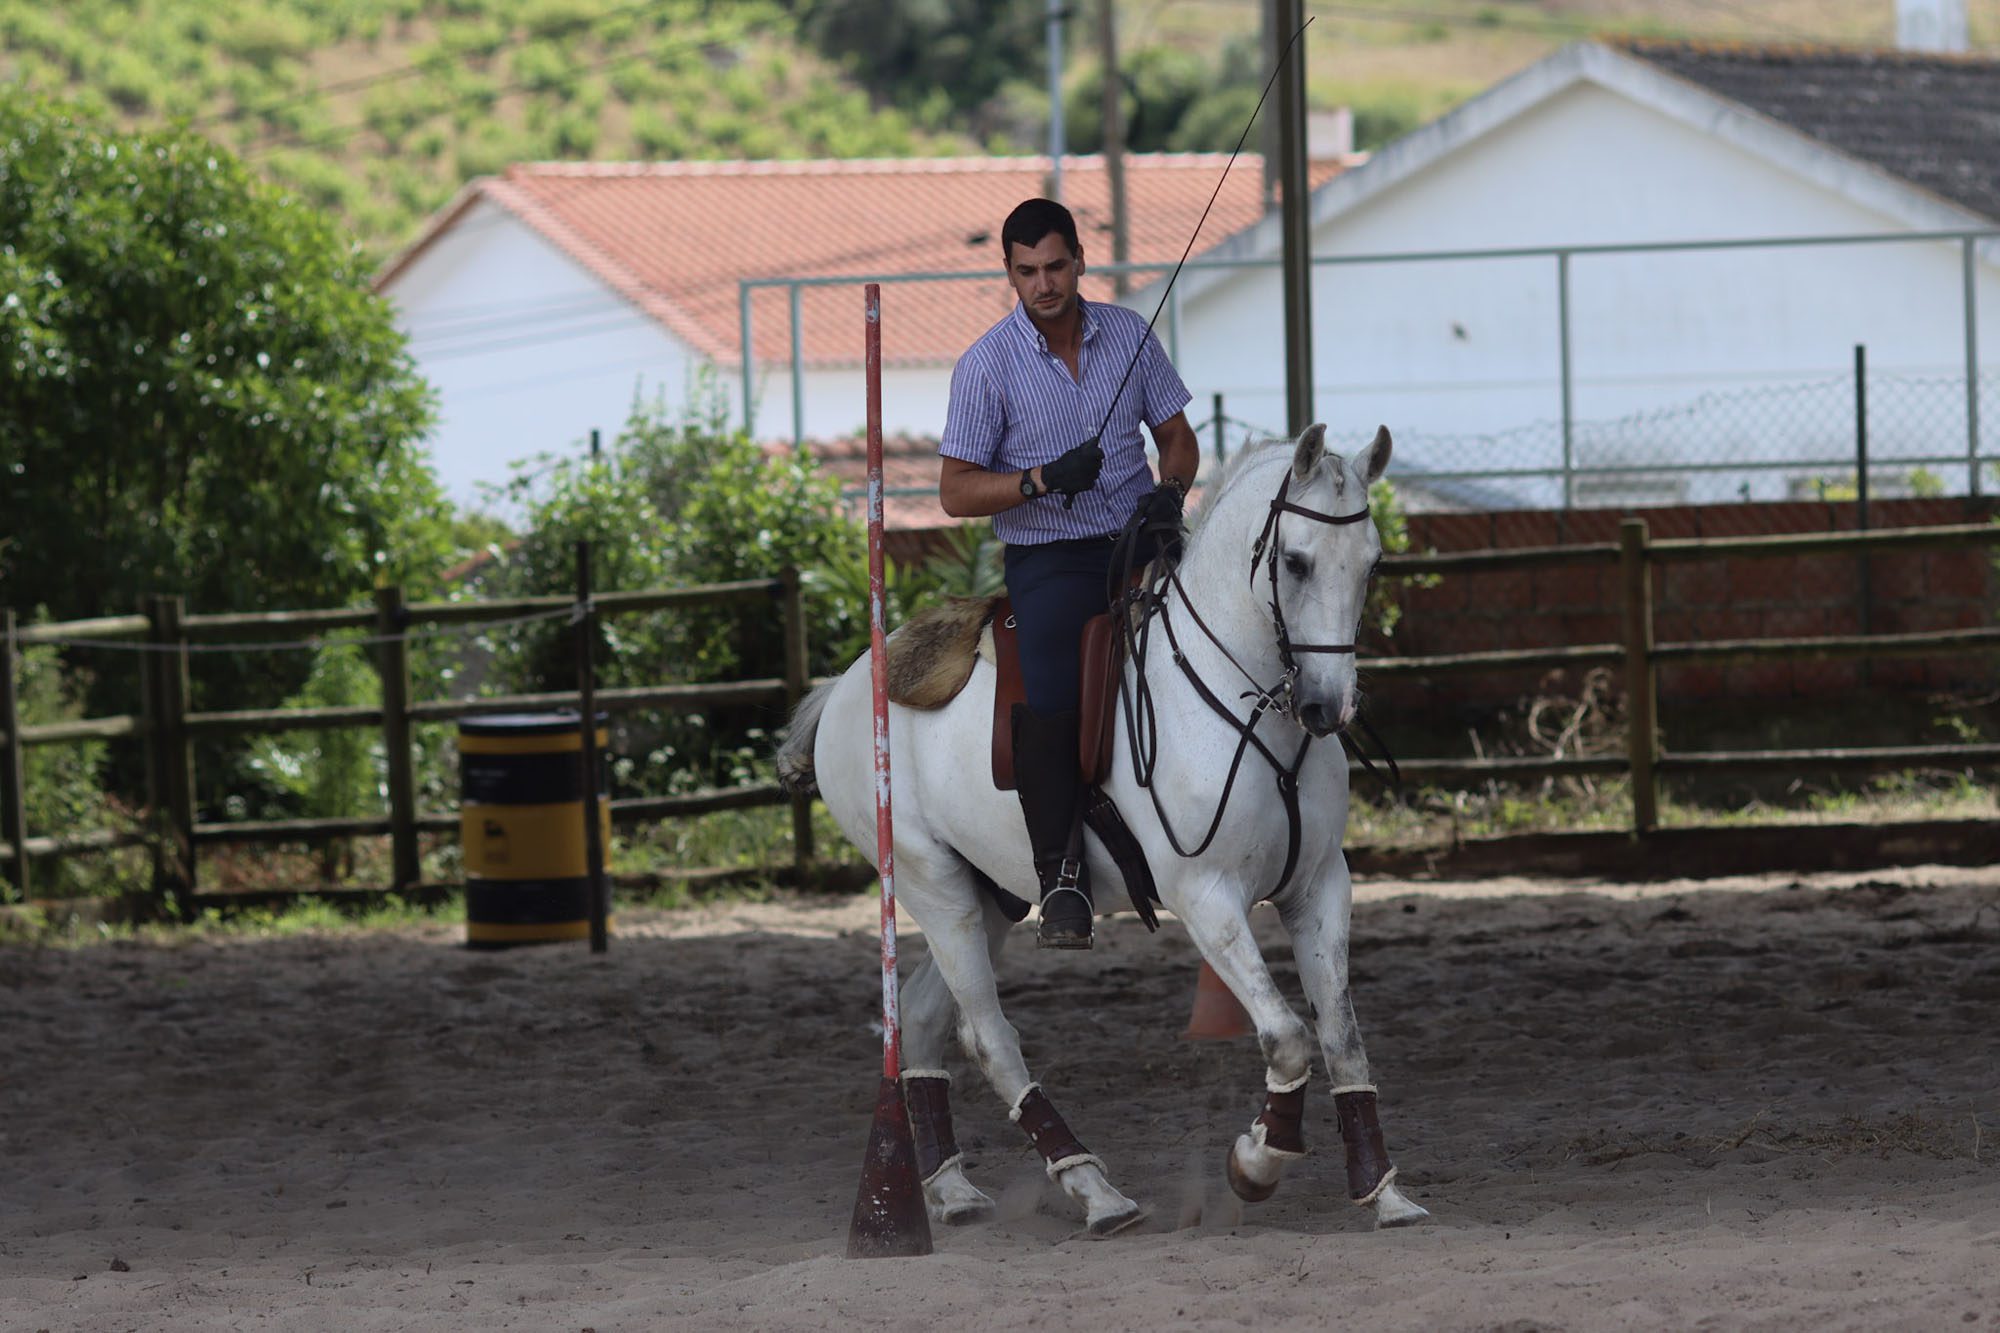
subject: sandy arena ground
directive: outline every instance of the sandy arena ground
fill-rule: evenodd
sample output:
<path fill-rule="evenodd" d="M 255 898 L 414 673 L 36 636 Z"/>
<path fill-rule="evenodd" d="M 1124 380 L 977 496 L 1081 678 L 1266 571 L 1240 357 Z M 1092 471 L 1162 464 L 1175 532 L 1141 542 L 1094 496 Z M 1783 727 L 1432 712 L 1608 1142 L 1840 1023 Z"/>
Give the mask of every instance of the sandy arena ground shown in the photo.
<path fill-rule="evenodd" d="M 1581 890 L 1531 882 L 1363 885 L 1356 913 L 1355 992 L 1403 1185 L 1435 1215 L 1424 1227 L 1380 1234 L 1343 1199 L 1341 1156 L 1322 1074 L 1308 1108 L 1309 1157 L 1266 1205 L 1239 1206 L 1220 1183 L 1221 1153 L 1262 1097 L 1255 1042 L 1183 1042 L 1197 963 L 1173 922 L 1153 938 L 1128 914 L 1105 923 L 1094 955 L 1037 954 L 1022 931 L 1003 990 L 1034 1071 L 1151 1220 L 1136 1234 L 1090 1240 L 982 1083 L 959 1072 L 957 1127 L 977 1179 L 1002 1203 L 997 1222 L 938 1232 L 933 1258 L 853 1263 L 842 1256 L 879 1068 L 872 898 L 738 905 L 678 914 L 628 913 L 605 958 L 568 946 L 474 955 L 446 927 L 367 935 L 0 951 L 0 1329 L 638 1330 L 681 1327 L 1118 1329 L 1180 1327 L 1949 1329 L 2000 1327 L 2000 874 L 1929 868 L 1883 874 Z M 1258 928 L 1289 992 L 1299 991 L 1273 913 Z"/>

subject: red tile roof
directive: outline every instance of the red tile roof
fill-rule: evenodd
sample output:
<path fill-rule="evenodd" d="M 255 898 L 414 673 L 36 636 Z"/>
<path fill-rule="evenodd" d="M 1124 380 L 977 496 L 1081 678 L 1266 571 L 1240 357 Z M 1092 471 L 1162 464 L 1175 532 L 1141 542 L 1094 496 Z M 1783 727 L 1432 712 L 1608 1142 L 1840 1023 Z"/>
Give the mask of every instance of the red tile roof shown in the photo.
<path fill-rule="evenodd" d="M 904 365 L 948 365 L 1014 302 L 1000 272 L 998 228 L 1013 204 L 1043 192 L 1049 158 L 1021 158 L 525 164 L 471 183 L 377 279 L 378 288 L 389 284 L 482 197 L 515 214 L 711 361 L 734 369 L 740 348 L 739 279 L 974 271 L 982 280 L 885 284 L 883 298 L 884 361 Z M 1126 159 L 1133 262 L 1178 260 L 1222 175 L 1225 154 L 1133 154 Z M 803 289 L 801 353 L 809 366 L 854 365 L 862 360 L 861 300 L 854 286 Z M 1087 261 L 1109 263 L 1108 182 L 1101 156 L 1064 159 L 1063 195 L 1076 215 Z M 1249 153 L 1239 157 L 1201 231 L 1196 253 L 1253 224 L 1262 216 L 1262 159 Z M 759 363 L 790 361 L 789 295 L 783 288 L 753 288 L 753 349 Z M 1311 163 L 1310 185 L 1316 189 L 1344 169 L 1344 160 Z M 1086 295 L 1108 299 L 1111 283 L 1086 279 Z"/>
<path fill-rule="evenodd" d="M 954 527 L 970 521 L 949 516 L 942 509 L 936 496 L 941 465 L 935 436 L 893 435 L 884 438 L 884 527 L 889 531 L 932 530 Z M 867 474 L 865 436 L 830 440 L 807 440 L 803 446 L 841 485 L 845 508 L 856 521 L 865 523 Z M 789 442 L 765 444 L 769 453 L 790 453 Z"/>

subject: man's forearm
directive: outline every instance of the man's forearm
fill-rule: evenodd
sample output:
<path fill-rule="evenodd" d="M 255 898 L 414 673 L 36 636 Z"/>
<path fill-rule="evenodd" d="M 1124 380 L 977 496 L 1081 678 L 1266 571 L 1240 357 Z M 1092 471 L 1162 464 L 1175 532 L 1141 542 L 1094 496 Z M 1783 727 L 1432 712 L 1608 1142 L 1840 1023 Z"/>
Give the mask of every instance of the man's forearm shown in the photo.
<path fill-rule="evenodd" d="M 1160 480 L 1176 479 L 1186 488 L 1193 485 L 1200 461 L 1200 448 L 1198 439 L 1182 414 L 1162 425 L 1154 437 L 1158 456 Z"/>
<path fill-rule="evenodd" d="M 1028 501 L 1020 491 L 1020 471 L 996 472 L 966 464 L 957 468 L 947 466 L 940 478 L 940 504 L 947 514 L 954 517 L 984 517 L 1007 511 Z M 1045 490 L 1039 466 L 1031 470 L 1038 491 Z"/>

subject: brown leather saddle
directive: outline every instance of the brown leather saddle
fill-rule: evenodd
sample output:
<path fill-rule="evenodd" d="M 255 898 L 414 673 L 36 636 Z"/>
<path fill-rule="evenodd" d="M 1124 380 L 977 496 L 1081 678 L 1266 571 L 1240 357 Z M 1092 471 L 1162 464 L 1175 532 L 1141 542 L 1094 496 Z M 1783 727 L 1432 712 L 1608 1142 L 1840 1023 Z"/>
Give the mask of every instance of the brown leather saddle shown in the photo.
<path fill-rule="evenodd" d="M 1081 698 L 1079 713 L 1079 766 L 1084 783 L 1094 786 L 1108 775 L 1112 758 L 1121 654 L 1110 612 L 1094 616 L 1085 624 L 1079 655 Z M 1011 600 L 1003 595 L 995 602 L 992 623 L 998 679 L 994 702 L 991 752 L 994 781 L 999 790 L 1015 790 L 1012 721 L 1013 705 L 1026 701 Z"/>
<path fill-rule="evenodd" d="M 1085 826 L 1100 838 L 1124 877 L 1133 906 L 1150 931 L 1158 927 L 1153 905 L 1160 899 L 1144 853 L 1112 800 L 1099 786 L 1110 774 L 1114 751 L 1122 654 L 1112 612 L 1093 616 L 1085 625 L 1080 647 L 1079 769 L 1085 786 L 1084 813 Z M 998 675 L 994 699 L 991 750 L 993 778 L 999 790 L 1015 790 L 1012 726 L 1013 705 L 1026 701 L 1011 599 L 1003 596 L 996 600 L 991 623 Z"/>

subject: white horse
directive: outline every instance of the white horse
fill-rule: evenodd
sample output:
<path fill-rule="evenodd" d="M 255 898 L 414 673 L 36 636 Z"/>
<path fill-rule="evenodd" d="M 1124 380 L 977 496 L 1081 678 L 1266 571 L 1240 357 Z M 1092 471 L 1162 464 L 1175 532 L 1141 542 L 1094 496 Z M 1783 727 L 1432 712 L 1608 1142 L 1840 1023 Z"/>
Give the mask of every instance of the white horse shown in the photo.
<path fill-rule="evenodd" d="M 1104 784 L 1145 851 L 1164 903 L 1253 1019 L 1267 1065 L 1267 1104 L 1226 1156 L 1229 1183 L 1246 1200 L 1269 1197 L 1289 1161 L 1303 1154 L 1302 1116 L 1315 1032 L 1283 1000 L 1247 924 L 1250 907 L 1268 897 L 1279 907 L 1311 1006 L 1347 1152 L 1349 1198 L 1373 1209 L 1377 1226 L 1407 1225 L 1428 1215 L 1396 1187 L 1375 1114 L 1375 1090 L 1347 988 L 1351 882 L 1341 847 L 1349 803 L 1348 761 L 1336 737 L 1357 713 L 1355 644 L 1381 542 L 1368 515 L 1368 485 L 1383 473 L 1392 449 L 1386 429 L 1353 461 L 1327 451 L 1317 424 L 1298 439 L 1245 448 L 1211 483 L 1148 630 L 1153 648 L 1142 664 L 1125 663 L 1123 692 L 1148 691 L 1157 731 L 1120 724 L 1112 775 Z M 981 660 L 959 695 L 940 709 L 893 708 L 890 722 L 897 899 L 926 937 L 930 954 L 903 986 L 904 1080 L 928 1207 L 938 1220 L 963 1223 L 991 1214 L 993 1201 L 968 1180 L 952 1139 L 944 1062 L 955 1013 L 960 1042 L 1098 1235 L 1138 1222 L 1143 1211 L 1110 1183 L 1103 1161 L 1080 1145 L 1030 1075 L 997 995 L 995 967 L 1012 922 L 981 878 L 1031 902 L 1038 889 L 1018 800 L 986 776 L 996 671 Z M 780 774 L 804 790 L 815 778 L 827 807 L 855 846 L 874 860 L 872 697 L 867 655 L 802 701 L 779 757 Z M 1100 910 L 1124 881 L 1095 840 L 1087 852 Z M 1158 735 L 1147 791 L 1135 773 L 1132 736 Z M 1284 768 L 1295 766 L 1295 799 L 1286 799 Z M 1215 834 L 1195 856 L 1193 852 L 1215 818 Z"/>

